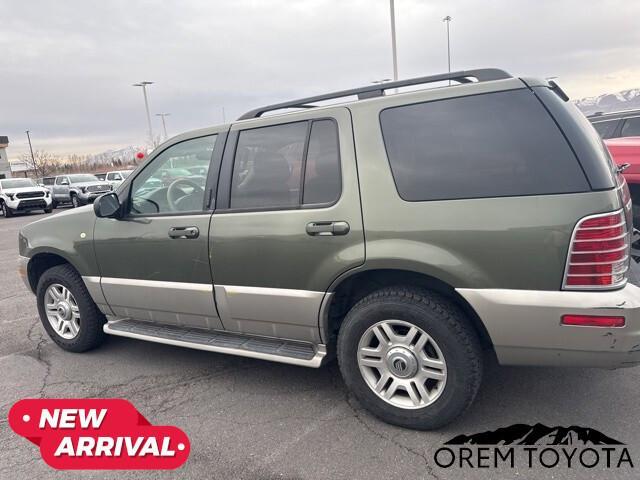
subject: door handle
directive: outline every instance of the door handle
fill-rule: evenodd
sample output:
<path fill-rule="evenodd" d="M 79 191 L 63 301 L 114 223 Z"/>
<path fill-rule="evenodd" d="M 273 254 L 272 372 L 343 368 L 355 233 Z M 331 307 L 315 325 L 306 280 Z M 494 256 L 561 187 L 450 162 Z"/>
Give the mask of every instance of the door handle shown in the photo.
<path fill-rule="evenodd" d="M 307 224 L 306 229 L 307 234 L 314 236 L 331 236 L 346 235 L 350 231 L 350 227 L 348 223 L 344 221 L 328 221 L 324 222 L 311 222 Z"/>
<path fill-rule="evenodd" d="M 168 233 L 169 237 L 173 239 L 193 239 L 198 238 L 199 234 L 199 229 L 195 226 L 191 226 L 187 227 L 171 227 Z"/>

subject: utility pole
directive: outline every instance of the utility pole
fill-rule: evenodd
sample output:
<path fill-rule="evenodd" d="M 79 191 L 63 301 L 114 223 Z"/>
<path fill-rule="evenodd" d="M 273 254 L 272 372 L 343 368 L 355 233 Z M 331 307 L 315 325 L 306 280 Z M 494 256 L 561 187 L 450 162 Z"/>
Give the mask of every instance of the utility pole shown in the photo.
<path fill-rule="evenodd" d="M 150 143 L 153 148 L 154 144 L 154 139 L 151 120 L 147 94 L 146 86 L 155 83 L 150 81 L 143 81 L 139 83 L 133 84 L 133 86 L 138 87 L 142 87 L 144 97 L 145 107 L 147 117 L 148 125 L 148 130 Z"/>
<path fill-rule="evenodd" d="M 165 119 L 166 116 L 170 116 L 170 113 L 158 113 L 154 115 L 161 117 L 163 127 L 165 141 L 168 137 L 166 126 Z"/>
<path fill-rule="evenodd" d="M 448 71 L 450 74 L 451 70 L 451 62 L 450 41 L 450 22 L 452 21 L 452 17 L 451 16 L 447 16 L 442 19 L 444 20 L 442 21 L 446 23 L 447 41 L 447 55 Z M 449 85 L 451 85 L 451 81 L 449 79 Z"/>
<path fill-rule="evenodd" d="M 33 169 L 37 177 L 38 173 L 36 167 L 36 163 L 32 147 L 32 145 L 30 137 L 30 132 L 31 131 L 27 130 L 25 132 L 27 136 L 32 161 L 32 165 Z"/>
<path fill-rule="evenodd" d="M 392 60 L 393 62 L 393 80 L 396 81 L 398 80 L 397 49 L 396 42 L 396 36 L 395 13 L 395 4 L 394 0 L 390 0 L 390 9 L 391 31 Z"/>

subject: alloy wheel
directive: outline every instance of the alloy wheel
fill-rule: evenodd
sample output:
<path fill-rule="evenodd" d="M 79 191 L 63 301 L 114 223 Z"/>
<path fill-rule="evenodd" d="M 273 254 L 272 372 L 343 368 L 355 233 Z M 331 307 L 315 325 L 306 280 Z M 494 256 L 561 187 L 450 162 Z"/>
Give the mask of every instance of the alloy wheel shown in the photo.
<path fill-rule="evenodd" d="M 360 372 L 370 389 L 380 398 L 393 406 L 405 409 L 413 409 L 422 408 L 435 402 L 443 392 L 447 378 L 446 362 L 441 350 L 433 338 L 420 328 L 410 323 L 399 320 L 384 320 L 369 327 L 362 336 L 358 346 L 357 359 Z"/>
<path fill-rule="evenodd" d="M 80 329 L 80 311 L 76 300 L 68 288 L 60 284 L 54 283 L 48 287 L 45 293 L 44 299 L 47 318 L 54 331 L 61 337 L 65 339 L 70 340 L 76 337 Z"/>

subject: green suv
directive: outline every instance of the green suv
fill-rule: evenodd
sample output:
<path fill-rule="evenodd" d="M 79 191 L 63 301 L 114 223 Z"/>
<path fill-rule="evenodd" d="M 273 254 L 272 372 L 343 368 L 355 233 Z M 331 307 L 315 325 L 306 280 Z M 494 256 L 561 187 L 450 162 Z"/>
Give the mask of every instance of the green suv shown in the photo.
<path fill-rule="evenodd" d="M 451 421 L 471 404 L 479 388 L 486 356 L 494 354 L 500 364 L 618 367 L 640 364 L 640 289 L 627 281 L 631 228 L 629 191 L 595 131 L 554 82 L 514 77 L 498 69 L 481 69 L 407 80 L 337 92 L 255 109 L 232 123 L 185 133 L 165 142 L 113 192 L 101 196 L 94 205 L 61 213 L 26 226 L 19 235 L 21 276 L 36 295 L 43 326 L 54 341 L 65 350 L 79 352 L 99 346 L 107 334 L 316 368 L 336 355 L 346 385 L 371 412 L 390 423 L 418 429 L 434 429 Z M 325 105 L 336 98 L 348 99 L 347 103 Z M 415 89 L 430 84 L 442 88 Z"/>

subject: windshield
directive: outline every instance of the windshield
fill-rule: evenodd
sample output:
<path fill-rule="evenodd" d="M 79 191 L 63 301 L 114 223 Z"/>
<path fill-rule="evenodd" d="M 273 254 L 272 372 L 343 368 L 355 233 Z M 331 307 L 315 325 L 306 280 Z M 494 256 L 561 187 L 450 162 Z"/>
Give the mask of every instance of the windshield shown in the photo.
<path fill-rule="evenodd" d="M 87 174 L 80 174 L 78 175 L 69 175 L 69 179 L 71 183 L 94 182 L 99 181 L 97 177 L 93 175 Z"/>
<path fill-rule="evenodd" d="M 36 186 L 32 179 L 6 179 L 4 180 L 0 180 L 0 185 L 4 188 L 8 189 L 17 188 L 32 187 Z"/>

